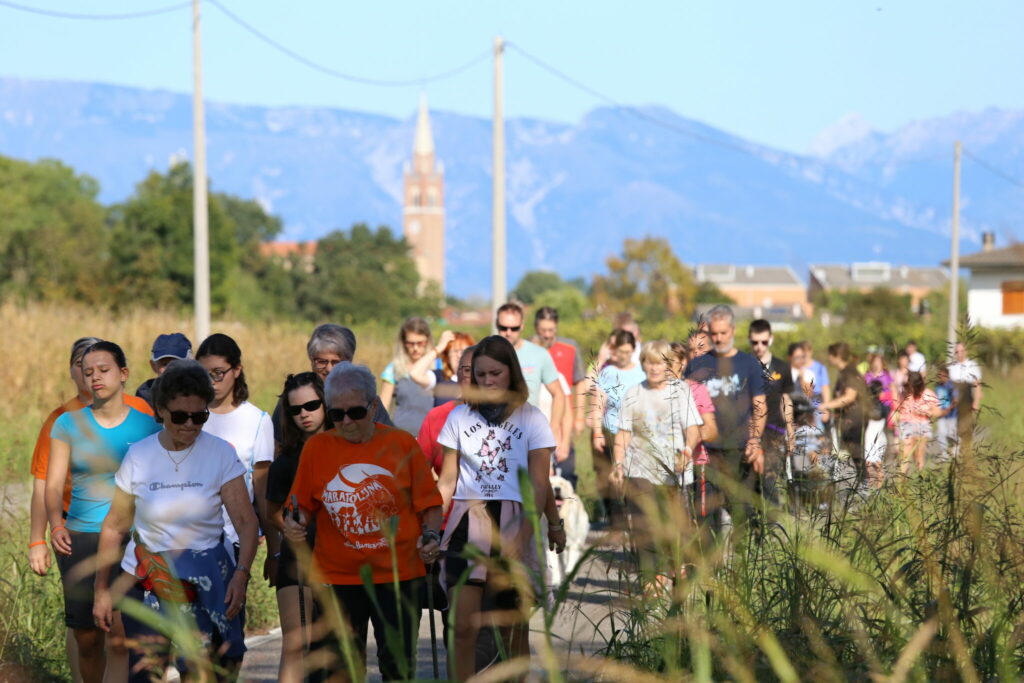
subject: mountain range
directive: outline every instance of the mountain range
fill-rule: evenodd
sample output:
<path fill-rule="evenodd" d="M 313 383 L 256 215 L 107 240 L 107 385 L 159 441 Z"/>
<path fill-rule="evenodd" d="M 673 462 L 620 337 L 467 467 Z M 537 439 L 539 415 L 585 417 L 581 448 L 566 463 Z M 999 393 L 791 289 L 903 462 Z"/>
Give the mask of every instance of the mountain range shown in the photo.
<path fill-rule="evenodd" d="M 966 149 L 961 198 L 964 252 L 977 250 L 981 231 L 994 231 L 1007 241 L 1024 216 L 1024 191 L 974 160 L 1017 178 L 1024 176 L 1024 112 L 990 109 L 915 122 L 893 132 L 879 132 L 854 114 L 821 133 L 806 154 L 794 154 L 749 141 L 659 107 L 625 109 L 595 108 L 575 124 L 517 117 L 507 122 L 508 269 L 511 286 L 526 270 L 548 268 L 570 277 L 596 274 L 627 237 L 664 236 L 686 263 L 788 264 L 804 277 L 808 263 L 880 260 L 912 265 L 934 265 L 949 256 L 953 142 L 961 139 Z M 360 221 L 401 228 L 402 170 L 412 151 L 415 100 L 410 102 L 410 116 L 404 120 L 351 110 L 307 107 L 262 107 L 211 102 L 207 104 L 208 167 L 213 189 L 256 199 L 285 222 L 284 240 L 309 240 Z M 150 169 L 165 169 L 172 159 L 191 156 L 191 100 L 189 95 L 101 84 L 0 78 L 0 154 L 26 159 L 57 158 L 101 181 L 103 202 L 124 200 Z M 445 172 L 448 290 L 457 296 L 488 294 L 490 278 L 491 122 L 482 118 L 432 110 L 433 137 Z"/>

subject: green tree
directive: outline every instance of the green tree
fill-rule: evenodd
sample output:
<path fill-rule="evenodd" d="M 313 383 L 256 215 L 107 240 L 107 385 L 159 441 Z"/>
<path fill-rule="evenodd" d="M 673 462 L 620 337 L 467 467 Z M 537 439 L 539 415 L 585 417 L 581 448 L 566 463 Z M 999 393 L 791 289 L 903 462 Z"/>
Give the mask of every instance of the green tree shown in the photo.
<path fill-rule="evenodd" d="M 101 300 L 105 292 L 98 284 L 107 266 L 107 253 L 104 226 L 104 208 L 95 200 L 100 187 L 92 177 L 77 174 L 69 167 L 55 160 L 28 162 L 0 157 L 0 294 L 22 298 L 75 299 L 93 302 Z"/>
<path fill-rule="evenodd" d="M 152 172 L 138 185 L 132 197 L 111 209 L 111 278 L 117 301 L 168 306 L 190 306 L 193 302 L 194 251 L 193 246 L 193 172 L 187 161 L 173 165 L 166 173 Z M 210 193 L 208 206 L 211 301 L 214 311 L 222 311 L 241 297 L 255 296 L 253 280 L 266 265 L 259 254 L 259 243 L 277 234 L 282 226 L 279 219 L 269 215 L 255 202 L 220 193 Z"/>
<path fill-rule="evenodd" d="M 696 289 L 695 302 L 699 304 L 736 304 L 735 300 L 726 294 L 713 282 L 701 282 Z"/>
<path fill-rule="evenodd" d="M 411 315 L 436 315 L 441 298 L 437 291 L 418 293 L 419 279 L 406 239 L 394 235 L 389 228 L 382 226 L 373 231 L 365 224 L 360 223 L 345 231 L 332 232 L 318 242 L 312 272 L 307 272 L 297 263 L 288 271 L 293 274 L 294 300 L 299 312 L 306 318 L 318 320 L 330 319 L 351 322 L 371 320 L 397 322 Z"/>
<path fill-rule="evenodd" d="M 556 272 L 545 270 L 533 270 L 525 273 L 511 293 L 513 297 L 528 305 L 534 304 L 541 293 L 559 289 L 567 285 L 564 280 Z"/>
<path fill-rule="evenodd" d="M 697 289 L 691 273 L 673 252 L 667 239 L 646 237 L 642 239 L 625 239 L 622 256 L 611 257 L 607 260 L 608 274 L 594 277 L 593 297 L 598 312 L 607 314 L 620 310 L 632 312 L 646 322 L 657 322 L 670 317 L 690 316 L 696 299 Z"/>

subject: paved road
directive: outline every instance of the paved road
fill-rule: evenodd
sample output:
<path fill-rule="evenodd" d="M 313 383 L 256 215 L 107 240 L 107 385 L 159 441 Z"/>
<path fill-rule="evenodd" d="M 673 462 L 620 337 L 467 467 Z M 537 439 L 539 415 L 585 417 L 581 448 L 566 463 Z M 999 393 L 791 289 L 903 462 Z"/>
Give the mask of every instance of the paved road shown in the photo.
<path fill-rule="evenodd" d="M 608 614 L 616 605 L 625 588 L 621 572 L 624 562 L 621 554 L 602 544 L 603 536 L 592 533 L 589 541 L 597 547 L 595 553 L 584 563 L 555 618 L 553 625 L 553 648 L 560 659 L 567 658 L 568 653 L 590 655 L 603 646 L 611 632 Z M 276 681 L 280 646 L 280 633 L 278 631 L 251 639 L 242 672 L 242 681 L 253 682 Z M 433 679 L 428 619 L 425 611 L 420 625 L 417 676 L 422 679 Z M 543 614 L 539 611 L 532 620 L 531 648 L 534 653 L 534 668 L 539 670 L 536 654 L 542 647 Z M 376 666 L 376 650 L 371 633 L 368 645 L 368 681 L 381 681 Z M 445 650 L 439 641 L 440 678 L 446 679 Z M 438 639 L 442 638 L 439 619 L 437 623 Z M 563 659 L 563 671 L 570 668 Z"/>

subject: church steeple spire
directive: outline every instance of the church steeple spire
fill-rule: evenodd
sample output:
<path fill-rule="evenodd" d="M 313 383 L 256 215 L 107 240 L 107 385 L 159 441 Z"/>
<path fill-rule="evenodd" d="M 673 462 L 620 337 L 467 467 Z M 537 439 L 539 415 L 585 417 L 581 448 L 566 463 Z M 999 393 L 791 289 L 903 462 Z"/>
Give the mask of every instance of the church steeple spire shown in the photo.
<path fill-rule="evenodd" d="M 433 157 L 435 152 L 426 94 L 421 92 L 414 141 L 414 153 L 419 156 L 428 156 Z"/>
<path fill-rule="evenodd" d="M 421 278 L 421 293 L 427 284 L 433 282 L 443 293 L 445 284 L 445 272 L 443 170 L 437 162 L 426 95 L 421 93 L 415 127 L 411 168 L 407 167 L 404 176 L 403 232 L 412 249 L 412 254 Z"/>

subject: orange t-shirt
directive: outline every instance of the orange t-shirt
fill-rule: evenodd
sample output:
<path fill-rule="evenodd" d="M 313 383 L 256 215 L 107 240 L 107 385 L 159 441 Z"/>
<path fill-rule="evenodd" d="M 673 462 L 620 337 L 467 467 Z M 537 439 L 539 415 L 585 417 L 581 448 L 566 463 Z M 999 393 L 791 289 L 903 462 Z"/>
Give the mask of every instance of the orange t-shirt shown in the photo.
<path fill-rule="evenodd" d="M 376 424 L 374 436 L 364 444 L 351 443 L 332 430 L 311 437 L 304 446 L 291 492 L 303 510 L 314 517 L 316 523 L 315 566 L 325 582 L 335 585 L 361 585 L 360 568 L 369 564 L 374 584 L 393 581 L 391 547 L 382 529 L 390 518 L 397 516 L 398 522 L 394 545 L 398 579 L 403 581 L 425 576 L 425 568 L 415 547 L 422 530 L 418 513 L 443 503 L 422 451 L 415 439 L 403 430 Z"/>
<path fill-rule="evenodd" d="M 45 481 L 47 476 L 48 462 L 51 444 L 50 434 L 54 423 L 59 416 L 66 412 L 73 412 L 86 407 L 77 395 L 51 412 L 42 424 L 33 453 L 30 470 L 31 474 L 37 479 Z M 124 394 L 124 400 L 126 404 L 135 409 L 148 415 L 153 415 L 153 410 L 147 401 L 134 395 Z M 68 510 L 70 504 L 72 487 L 70 469 L 69 469 L 64 491 L 64 512 Z"/>

